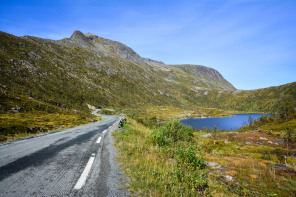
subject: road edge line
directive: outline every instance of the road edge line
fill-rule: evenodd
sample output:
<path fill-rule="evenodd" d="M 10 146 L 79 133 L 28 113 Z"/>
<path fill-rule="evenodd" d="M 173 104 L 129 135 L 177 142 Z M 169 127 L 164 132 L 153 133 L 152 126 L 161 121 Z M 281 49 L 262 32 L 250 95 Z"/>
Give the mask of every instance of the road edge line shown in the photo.
<path fill-rule="evenodd" d="M 82 188 L 85 184 L 93 163 L 95 159 L 95 154 L 93 153 L 90 158 L 88 162 L 76 184 L 74 187 L 74 189 L 78 190 Z"/>

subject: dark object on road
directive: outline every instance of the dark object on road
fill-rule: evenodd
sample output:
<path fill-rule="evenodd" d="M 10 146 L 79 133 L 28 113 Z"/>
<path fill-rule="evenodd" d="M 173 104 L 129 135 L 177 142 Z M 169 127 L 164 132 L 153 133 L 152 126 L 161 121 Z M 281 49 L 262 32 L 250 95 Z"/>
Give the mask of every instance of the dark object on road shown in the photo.
<path fill-rule="evenodd" d="M 126 120 L 126 118 L 122 118 L 119 123 L 119 128 L 120 128 L 125 124 Z"/>

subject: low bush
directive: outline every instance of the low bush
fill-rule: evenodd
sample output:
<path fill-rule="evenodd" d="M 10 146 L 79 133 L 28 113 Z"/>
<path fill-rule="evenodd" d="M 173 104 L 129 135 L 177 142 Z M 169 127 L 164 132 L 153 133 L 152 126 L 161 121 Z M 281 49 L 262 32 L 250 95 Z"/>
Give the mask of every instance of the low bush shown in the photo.
<path fill-rule="evenodd" d="M 176 152 L 176 156 L 177 166 L 173 172 L 173 176 L 175 181 L 176 181 L 184 187 L 188 188 L 190 190 L 194 190 L 201 191 L 205 190 L 206 187 L 207 189 L 207 181 L 203 170 L 202 170 L 204 167 L 203 163 L 204 159 L 205 158 L 201 155 L 199 149 L 197 152 L 191 145 L 189 148 L 181 147 L 178 148 Z M 197 157 L 196 152 L 200 153 Z"/>
<path fill-rule="evenodd" d="M 147 127 L 152 128 L 156 128 L 158 125 L 157 119 L 154 115 L 153 117 L 144 119 L 136 118 L 136 121 L 142 124 Z"/>
<path fill-rule="evenodd" d="M 173 143 L 181 140 L 186 141 L 191 141 L 191 140 L 193 136 L 193 130 L 191 127 L 183 125 L 176 119 L 172 119 L 171 121 L 166 124 L 162 126 L 157 129 L 155 129 L 152 131 L 152 135 L 154 144 L 161 146 L 169 145 Z"/>
<path fill-rule="evenodd" d="M 196 153 L 196 150 L 191 146 L 189 148 L 179 147 L 176 152 L 176 158 L 179 166 L 184 167 L 191 170 L 199 170 L 203 168 L 205 166 L 203 165 L 204 157 L 200 154 L 197 156 Z M 200 153 L 200 149 L 199 151 L 198 151 Z"/>

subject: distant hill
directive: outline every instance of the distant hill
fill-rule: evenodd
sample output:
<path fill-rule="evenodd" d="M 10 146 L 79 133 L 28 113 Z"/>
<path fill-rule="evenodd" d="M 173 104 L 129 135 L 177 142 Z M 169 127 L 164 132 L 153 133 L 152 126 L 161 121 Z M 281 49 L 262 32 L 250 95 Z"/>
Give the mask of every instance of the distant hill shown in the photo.
<path fill-rule="evenodd" d="M 71 37 L 60 40 L 52 40 L 29 36 L 18 37 L 4 32 L 0 32 L 0 71 L 1 77 L 0 81 L 1 113 L 7 113 L 17 106 L 23 111 L 38 110 L 69 110 L 88 111 L 86 104 L 90 104 L 97 107 L 140 108 L 151 106 L 194 106 L 218 108 L 226 110 L 253 111 L 272 111 L 282 103 L 292 101 L 295 106 L 295 83 L 289 84 L 283 86 L 251 91 L 239 91 L 216 70 L 205 66 L 184 64 L 180 65 L 167 65 L 162 62 L 140 57 L 133 49 L 121 43 L 100 37 L 90 33 L 85 34 L 76 30 Z"/>

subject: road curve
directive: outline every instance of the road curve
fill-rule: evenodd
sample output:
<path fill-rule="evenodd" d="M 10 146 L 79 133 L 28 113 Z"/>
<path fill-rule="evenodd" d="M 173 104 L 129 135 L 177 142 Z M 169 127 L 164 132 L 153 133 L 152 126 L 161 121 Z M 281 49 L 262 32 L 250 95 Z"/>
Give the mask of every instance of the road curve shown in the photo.
<path fill-rule="evenodd" d="M 86 125 L 25 138 L 0 145 L 0 196 L 6 197 L 15 196 L 128 196 L 128 192 L 124 189 L 119 187 L 123 184 L 118 180 L 124 178 L 114 161 L 116 152 L 113 144 L 113 140 L 110 133 L 118 127 L 119 117 L 108 116 L 104 116 L 104 120 Z"/>

